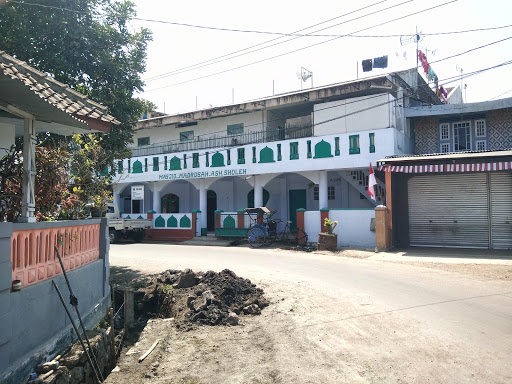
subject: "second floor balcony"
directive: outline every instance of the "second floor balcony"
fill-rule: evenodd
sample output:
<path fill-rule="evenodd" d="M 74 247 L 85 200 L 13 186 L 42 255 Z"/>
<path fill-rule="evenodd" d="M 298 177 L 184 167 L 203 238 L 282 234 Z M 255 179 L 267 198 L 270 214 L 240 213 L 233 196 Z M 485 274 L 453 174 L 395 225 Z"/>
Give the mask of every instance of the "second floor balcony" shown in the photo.
<path fill-rule="evenodd" d="M 135 157 L 155 155 L 182 152 L 202 150 L 213 148 L 236 146 L 250 144 L 290 140 L 309 137 L 313 136 L 313 127 L 311 124 L 303 125 L 291 125 L 287 124 L 282 127 L 272 128 L 268 128 L 264 130 L 256 130 L 238 134 L 222 135 L 212 134 L 198 135 L 190 140 L 176 140 L 159 143 L 146 146 L 131 148 L 132 156 Z"/>

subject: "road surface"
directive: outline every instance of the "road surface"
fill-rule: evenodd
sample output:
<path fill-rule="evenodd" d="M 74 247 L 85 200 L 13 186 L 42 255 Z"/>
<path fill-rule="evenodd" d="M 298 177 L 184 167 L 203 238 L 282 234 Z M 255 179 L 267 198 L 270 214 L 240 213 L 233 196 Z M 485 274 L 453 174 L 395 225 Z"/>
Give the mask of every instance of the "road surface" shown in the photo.
<path fill-rule="evenodd" d="M 126 267 L 144 274 L 158 273 L 167 269 L 220 270 L 227 268 L 239 275 L 263 286 L 279 309 L 271 320 L 280 322 L 286 308 L 296 316 L 289 322 L 295 326 L 285 330 L 296 335 L 285 338 L 274 338 L 273 343 L 289 343 L 287 351 L 273 350 L 276 360 L 282 361 L 263 382 L 346 382 L 488 382 L 503 383 L 512 382 L 512 285 L 511 281 L 496 281 L 428 268 L 366 259 L 356 259 L 311 253 L 233 247 L 193 246 L 162 244 L 126 244 L 112 245 L 110 249 L 110 265 L 118 267 Z M 300 365 L 292 369 L 284 356 L 294 353 L 294 340 L 301 332 L 309 341 L 299 347 L 309 349 L 308 353 L 297 352 L 297 359 L 309 359 L 321 356 L 325 363 L 325 378 L 320 374 L 308 376 L 312 370 Z M 232 377 L 223 376 L 219 381 L 248 382 L 247 377 L 238 381 Z"/>

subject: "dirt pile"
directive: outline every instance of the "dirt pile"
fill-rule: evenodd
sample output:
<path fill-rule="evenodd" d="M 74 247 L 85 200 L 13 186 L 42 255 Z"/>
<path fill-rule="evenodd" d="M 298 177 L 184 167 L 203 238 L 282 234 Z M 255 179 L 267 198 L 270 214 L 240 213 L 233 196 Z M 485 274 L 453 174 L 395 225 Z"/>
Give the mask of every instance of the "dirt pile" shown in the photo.
<path fill-rule="evenodd" d="M 230 270 L 226 269 L 218 273 L 212 271 L 196 273 L 188 269 L 184 271 L 168 270 L 159 275 L 152 284 L 139 290 L 139 295 L 143 295 L 138 301 L 139 309 L 152 316 L 165 318 L 174 317 L 178 324 L 190 324 L 195 323 L 199 324 L 214 325 L 225 324 L 238 325 L 238 315 L 256 315 L 261 313 L 261 309 L 268 305 L 268 301 L 264 298 L 262 289 L 256 287 L 250 280 L 239 277 Z"/>

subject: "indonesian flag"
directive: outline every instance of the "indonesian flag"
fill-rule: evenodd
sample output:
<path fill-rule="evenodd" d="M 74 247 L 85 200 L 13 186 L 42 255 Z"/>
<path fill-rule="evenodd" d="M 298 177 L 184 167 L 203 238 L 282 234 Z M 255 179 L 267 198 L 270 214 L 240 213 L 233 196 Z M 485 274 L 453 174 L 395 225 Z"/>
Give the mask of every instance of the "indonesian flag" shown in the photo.
<path fill-rule="evenodd" d="M 377 185 L 376 179 L 372 168 L 371 164 L 370 162 L 369 175 L 368 187 L 367 192 L 369 196 L 370 194 L 371 199 L 375 201 L 376 200 L 375 197 L 374 186 Z"/>

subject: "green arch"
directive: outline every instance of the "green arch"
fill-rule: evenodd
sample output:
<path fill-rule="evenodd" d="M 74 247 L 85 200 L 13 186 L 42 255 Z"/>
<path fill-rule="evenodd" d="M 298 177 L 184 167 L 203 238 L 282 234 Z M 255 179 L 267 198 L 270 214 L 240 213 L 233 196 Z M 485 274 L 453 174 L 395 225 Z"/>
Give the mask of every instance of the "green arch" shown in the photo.
<path fill-rule="evenodd" d="M 165 221 L 161 215 L 159 215 L 155 220 L 155 227 L 160 228 L 164 228 L 165 226 Z"/>
<path fill-rule="evenodd" d="M 267 146 L 261 150 L 260 153 L 260 159 L 259 163 L 270 163 L 275 162 L 274 159 L 274 153 L 272 149 Z"/>
<path fill-rule="evenodd" d="M 133 163 L 133 173 L 143 173 L 143 170 L 142 163 L 138 160 Z"/>
<path fill-rule="evenodd" d="M 170 165 L 169 169 L 172 170 L 181 170 L 181 163 L 179 158 L 175 156 L 170 160 Z"/>
<path fill-rule="evenodd" d="M 212 162 L 211 167 L 223 167 L 225 166 L 224 161 L 224 156 L 219 151 L 212 156 Z"/>
<path fill-rule="evenodd" d="M 334 157 L 331 153 L 331 144 L 323 140 L 320 141 L 320 142 L 315 145 L 315 154 L 314 158 L 323 158 Z"/>
<path fill-rule="evenodd" d="M 177 220 L 174 215 L 172 215 L 168 218 L 167 223 L 167 227 L 172 228 L 176 228 L 178 226 L 177 221 Z"/>
<path fill-rule="evenodd" d="M 184 215 L 180 220 L 180 227 L 184 227 L 186 228 L 191 227 L 191 220 L 187 217 L 189 216 Z"/>
<path fill-rule="evenodd" d="M 235 223 L 235 221 L 233 217 L 229 215 L 229 216 L 226 217 L 223 222 L 223 228 L 236 228 Z"/>

